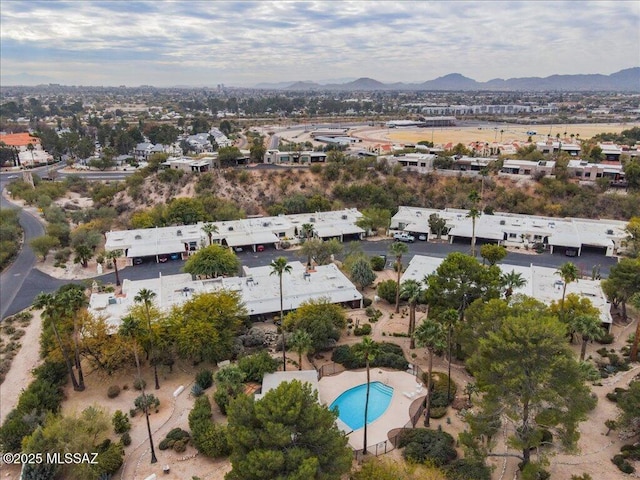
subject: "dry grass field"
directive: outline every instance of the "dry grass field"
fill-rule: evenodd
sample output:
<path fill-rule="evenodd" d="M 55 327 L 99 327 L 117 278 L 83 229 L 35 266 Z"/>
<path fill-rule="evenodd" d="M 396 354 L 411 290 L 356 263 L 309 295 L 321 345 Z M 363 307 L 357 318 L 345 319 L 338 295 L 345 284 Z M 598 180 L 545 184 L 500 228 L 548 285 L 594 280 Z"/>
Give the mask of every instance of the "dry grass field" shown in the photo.
<path fill-rule="evenodd" d="M 563 138 L 570 139 L 572 134 L 581 139 L 587 139 L 597 134 L 606 132 L 619 133 L 624 130 L 640 126 L 638 122 L 632 123 L 600 124 L 589 124 L 519 125 L 508 124 L 486 127 L 451 127 L 430 129 L 426 128 L 388 129 L 370 128 L 357 129 L 352 135 L 371 141 L 398 143 L 416 143 L 423 140 L 432 141 L 436 144 L 459 143 L 468 144 L 472 142 L 497 142 L 510 143 L 514 141 L 525 142 L 529 139 L 528 131 L 534 131 L 538 133 L 532 136 L 533 140 L 543 140 L 549 135 L 555 138 L 558 133 Z"/>

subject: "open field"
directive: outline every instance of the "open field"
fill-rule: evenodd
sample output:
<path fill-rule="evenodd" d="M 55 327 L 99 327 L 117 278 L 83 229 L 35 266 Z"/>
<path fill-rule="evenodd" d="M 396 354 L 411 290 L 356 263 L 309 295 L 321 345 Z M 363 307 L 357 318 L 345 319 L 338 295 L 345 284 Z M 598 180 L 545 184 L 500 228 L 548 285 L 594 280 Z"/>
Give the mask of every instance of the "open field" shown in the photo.
<path fill-rule="evenodd" d="M 531 136 L 534 141 L 545 140 L 548 134 L 554 137 L 559 133 L 562 139 L 566 137 L 569 141 L 572 134 L 581 139 L 587 139 L 599 133 L 610 132 L 617 133 L 635 127 L 640 127 L 639 121 L 632 123 L 602 124 L 581 124 L 527 125 L 501 124 L 480 126 L 433 128 L 415 128 L 385 129 L 368 127 L 355 129 L 352 135 L 367 141 L 398 143 L 416 143 L 422 140 L 432 141 L 436 144 L 457 143 L 468 144 L 472 142 L 497 142 L 510 143 L 514 141 L 525 142 L 529 139 L 528 131 L 536 131 L 537 135 Z"/>

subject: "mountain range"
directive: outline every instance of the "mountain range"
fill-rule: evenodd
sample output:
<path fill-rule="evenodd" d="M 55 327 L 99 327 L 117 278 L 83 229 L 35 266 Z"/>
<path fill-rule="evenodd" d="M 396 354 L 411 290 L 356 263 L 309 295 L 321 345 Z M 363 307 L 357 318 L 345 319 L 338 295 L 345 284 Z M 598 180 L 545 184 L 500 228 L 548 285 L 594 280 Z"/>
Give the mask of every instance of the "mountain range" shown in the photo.
<path fill-rule="evenodd" d="M 296 81 L 265 84 L 258 84 L 254 88 L 294 91 L 376 91 L 384 90 L 403 91 L 619 91 L 640 92 L 640 67 L 633 67 L 609 75 L 595 74 L 561 75 L 554 75 L 546 77 L 530 77 L 503 79 L 497 78 L 484 82 L 480 82 L 457 73 L 450 74 L 420 83 L 383 83 L 374 79 L 365 77 L 343 83 L 332 83 L 322 84 L 311 81 Z"/>

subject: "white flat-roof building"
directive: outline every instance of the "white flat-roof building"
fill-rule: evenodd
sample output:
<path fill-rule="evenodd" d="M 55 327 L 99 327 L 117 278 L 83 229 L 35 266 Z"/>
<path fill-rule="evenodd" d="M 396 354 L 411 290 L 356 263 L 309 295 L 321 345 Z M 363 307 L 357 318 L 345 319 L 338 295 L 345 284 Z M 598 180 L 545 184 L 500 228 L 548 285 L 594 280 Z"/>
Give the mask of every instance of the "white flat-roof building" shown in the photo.
<path fill-rule="evenodd" d="M 431 172 L 434 170 L 434 160 L 438 157 L 434 154 L 422 153 L 409 153 L 382 157 L 392 166 L 398 165 L 402 166 L 404 171 L 416 172 L 423 174 Z"/>
<path fill-rule="evenodd" d="M 281 383 L 296 380 L 302 383 L 307 383 L 311 385 L 312 391 L 318 392 L 318 372 L 315 370 L 291 370 L 287 371 L 279 371 L 265 374 L 263 378 L 261 393 L 254 396 L 255 400 L 261 400 L 265 394 L 272 390 L 277 388 Z"/>
<path fill-rule="evenodd" d="M 583 247 L 599 249 L 607 256 L 615 256 L 627 235 L 625 231 L 626 222 L 614 220 L 600 220 L 546 217 L 496 212 L 494 215 L 483 214 L 476 219 L 475 232 L 477 240 L 494 242 L 507 246 L 532 246 L 537 243 L 542 244 L 553 253 L 554 247 L 572 249 L 579 256 Z M 472 219 L 468 217 L 469 210 L 453 209 L 442 210 L 401 206 L 391 222 L 390 230 L 421 234 L 433 237 L 428 222 L 430 215 L 435 213 L 446 220 L 446 237 L 452 244 L 456 237 L 471 240 L 473 232 Z"/>
<path fill-rule="evenodd" d="M 133 280 L 125 279 L 122 284 L 122 294 L 117 296 L 112 293 L 95 293 L 91 294 L 89 310 L 94 314 L 104 316 L 109 324 L 116 328 L 135 302 L 134 299 L 141 289 L 149 289 L 156 294 L 154 300 L 160 310 L 167 311 L 172 307 L 186 302 L 196 294 L 226 290 L 239 292 L 240 296 L 249 316 L 256 317 L 272 314 L 280 311 L 280 294 L 278 277 L 271 274 L 272 268 L 268 265 L 254 268 L 244 267 L 244 277 L 220 277 L 212 279 L 194 280 L 190 274 L 177 274 L 142 280 Z M 292 269 L 290 273 L 282 275 L 283 311 L 295 310 L 304 302 L 315 299 L 325 298 L 332 303 L 342 304 L 355 308 L 361 308 L 363 296 L 335 264 L 316 266 L 313 270 L 309 270 L 299 261 L 289 262 Z"/>
<path fill-rule="evenodd" d="M 349 239 L 361 239 L 366 232 L 355 224 L 362 215 L 357 209 L 343 209 L 344 210 L 245 219 L 229 221 L 211 222 L 218 230 L 212 234 L 212 242 L 231 247 L 251 247 L 255 252 L 259 245 L 278 248 L 281 240 L 290 240 L 302 235 L 302 225 L 308 223 L 314 225 L 314 237 L 326 239 L 336 238 L 342 241 Z M 198 224 L 119 231 L 111 231 L 106 233 L 105 251 L 121 249 L 127 258 L 160 256 L 174 254 L 186 256 L 196 251 L 202 246 L 208 244 L 208 235 L 203 231 L 204 222 Z"/>
<path fill-rule="evenodd" d="M 526 284 L 522 287 L 514 290 L 514 294 L 521 294 L 529 296 L 549 305 L 553 302 L 558 302 L 562 299 L 563 283 L 560 277 L 555 273 L 556 269 L 532 265 L 528 267 L 508 264 L 497 264 L 504 274 L 514 271 L 519 274 L 526 280 Z M 608 332 L 613 322 L 610 311 L 611 306 L 602 290 L 600 280 L 581 279 L 576 282 L 567 284 L 566 295 L 573 293 L 588 298 L 591 302 L 600 312 L 600 320 Z M 410 262 L 401 279 L 403 281 L 410 279 L 421 281 L 427 276 L 433 274 L 444 259 L 440 258 L 416 255 Z"/>

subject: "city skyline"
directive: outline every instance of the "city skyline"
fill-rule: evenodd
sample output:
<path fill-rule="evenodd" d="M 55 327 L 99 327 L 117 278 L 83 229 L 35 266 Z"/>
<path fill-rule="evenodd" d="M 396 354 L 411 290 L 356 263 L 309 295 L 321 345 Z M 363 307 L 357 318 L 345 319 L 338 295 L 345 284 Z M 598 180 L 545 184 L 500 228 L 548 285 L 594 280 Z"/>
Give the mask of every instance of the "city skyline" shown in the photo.
<path fill-rule="evenodd" d="M 361 77 L 370 77 L 383 82 L 419 83 L 455 72 L 482 82 L 495 78 L 542 77 L 557 74 L 608 74 L 638 65 L 640 54 L 640 1 L 590 2 L 459 1 L 447 2 L 334 2 L 330 1 L 302 2 L 167 2 L 81 2 L 0 0 L 0 78 L 2 85 L 19 84 L 58 83 L 70 85 L 95 85 L 214 86 L 218 84 L 244 87 L 290 81 L 341 82 Z"/>

